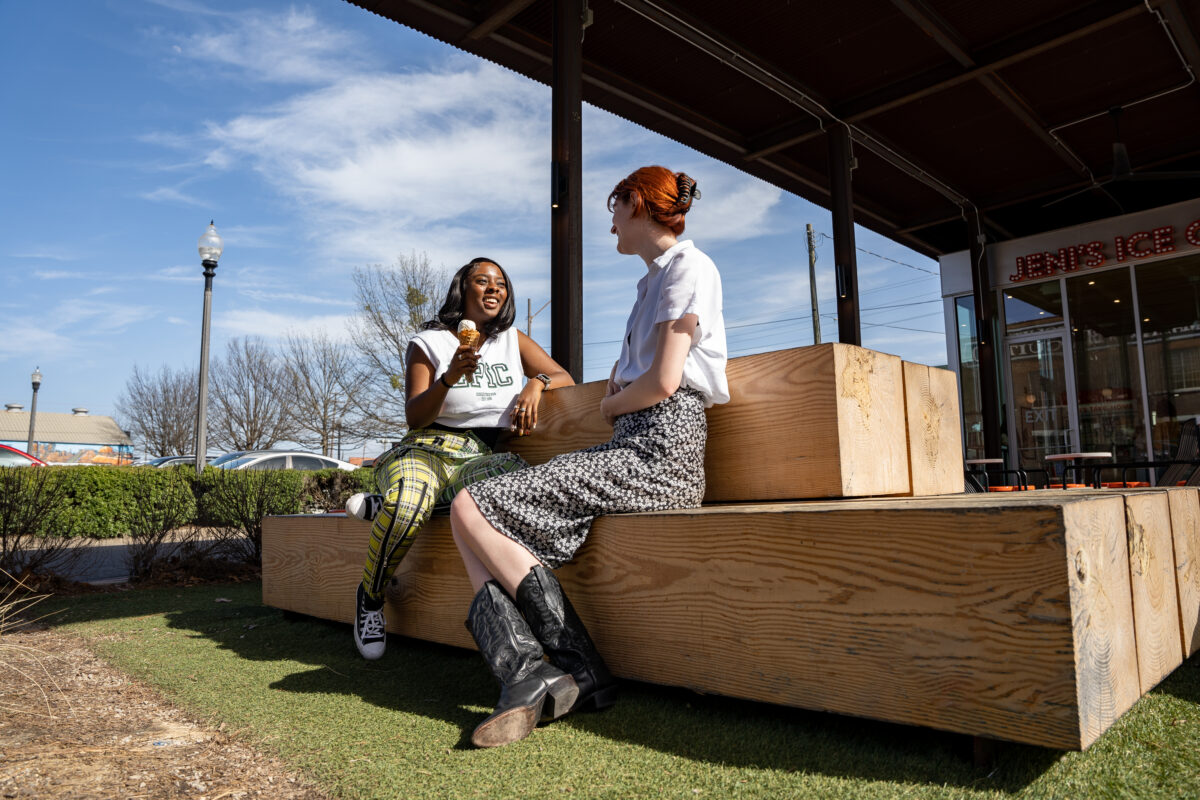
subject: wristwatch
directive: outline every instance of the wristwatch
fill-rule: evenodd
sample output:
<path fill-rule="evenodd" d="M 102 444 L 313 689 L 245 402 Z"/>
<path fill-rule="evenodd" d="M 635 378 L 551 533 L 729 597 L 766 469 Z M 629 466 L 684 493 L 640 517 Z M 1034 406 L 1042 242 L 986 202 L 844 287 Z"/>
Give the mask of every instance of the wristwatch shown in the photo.
<path fill-rule="evenodd" d="M 551 382 L 551 378 L 544 374 L 537 374 L 532 378 L 539 380 L 543 383 L 544 389 L 549 387 Z"/>

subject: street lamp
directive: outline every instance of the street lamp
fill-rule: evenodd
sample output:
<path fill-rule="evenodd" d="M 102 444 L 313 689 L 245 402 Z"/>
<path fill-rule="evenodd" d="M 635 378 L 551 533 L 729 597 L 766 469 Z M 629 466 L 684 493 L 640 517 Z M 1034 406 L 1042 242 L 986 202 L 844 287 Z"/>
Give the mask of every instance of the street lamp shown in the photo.
<path fill-rule="evenodd" d="M 201 349 L 199 375 L 199 390 L 196 431 L 196 449 L 195 464 L 197 475 L 201 475 L 206 462 L 206 414 L 208 379 L 209 332 L 211 309 L 212 281 L 223 249 L 223 243 L 216 231 L 215 226 L 210 219 L 210 224 L 198 242 L 198 251 L 201 258 L 205 281 L 203 307 Z"/>
<path fill-rule="evenodd" d="M 26 453 L 34 455 L 35 420 L 36 416 L 38 391 L 42 382 L 43 376 L 38 366 L 31 375 L 32 391 L 32 398 L 27 447 Z"/>

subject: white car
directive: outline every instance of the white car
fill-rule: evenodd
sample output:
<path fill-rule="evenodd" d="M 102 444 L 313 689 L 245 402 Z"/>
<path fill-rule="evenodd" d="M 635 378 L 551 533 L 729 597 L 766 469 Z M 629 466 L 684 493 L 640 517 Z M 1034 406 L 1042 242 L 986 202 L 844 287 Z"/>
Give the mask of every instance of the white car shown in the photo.
<path fill-rule="evenodd" d="M 349 471 L 359 469 L 356 465 L 330 457 L 299 451 L 273 451 L 251 451 L 213 465 L 221 469 L 236 470 L 255 470 L 288 469 L 307 470 L 338 469 Z"/>

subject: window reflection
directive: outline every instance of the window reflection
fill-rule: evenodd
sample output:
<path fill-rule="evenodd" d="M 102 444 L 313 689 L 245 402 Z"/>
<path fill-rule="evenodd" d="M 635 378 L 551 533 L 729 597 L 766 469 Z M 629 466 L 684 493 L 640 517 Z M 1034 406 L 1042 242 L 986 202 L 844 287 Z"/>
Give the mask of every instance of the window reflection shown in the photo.
<path fill-rule="evenodd" d="M 1136 273 L 1143 336 L 1154 459 L 1166 460 L 1174 457 L 1180 426 L 1185 420 L 1200 417 L 1200 257 L 1192 256 L 1158 263 L 1138 265 Z"/>
<path fill-rule="evenodd" d="M 1055 280 L 1038 284 L 1010 287 L 1006 287 L 1003 293 L 1006 330 L 1009 335 L 1025 332 L 1046 326 L 1059 325 L 1063 322 L 1062 300 L 1059 282 Z"/>
<path fill-rule="evenodd" d="M 978 354 L 978 339 L 973 297 L 967 296 L 955 298 L 955 316 L 960 367 L 961 407 L 964 429 L 964 445 L 967 459 L 982 458 L 985 454 Z"/>
<path fill-rule="evenodd" d="M 1070 314 L 1079 428 L 1079 444 L 1083 451 L 1111 451 L 1118 462 L 1146 458 L 1140 375 L 1130 273 L 1126 268 L 1071 277 L 1066 281 Z"/>

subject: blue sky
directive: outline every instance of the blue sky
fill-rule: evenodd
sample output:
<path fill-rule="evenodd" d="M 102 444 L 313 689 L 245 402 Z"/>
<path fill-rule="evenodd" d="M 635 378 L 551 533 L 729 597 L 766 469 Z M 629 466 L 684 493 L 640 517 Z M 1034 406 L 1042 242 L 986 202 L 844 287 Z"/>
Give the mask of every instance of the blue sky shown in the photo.
<path fill-rule="evenodd" d="M 220 355 L 229 337 L 324 329 L 340 337 L 353 310 L 350 271 L 357 266 L 392 263 L 399 254 L 422 250 L 449 270 L 482 253 L 498 259 L 511 274 L 522 320 L 527 296 L 538 309 L 549 298 L 549 89 L 339 0 L 297 4 L 250 0 L 68 0 L 56 4 L 1 0 L 0 102 L 5 122 L 0 128 L 0 402 L 29 403 L 31 370 L 44 372 L 39 411 L 112 413 L 133 365 L 185 367 L 198 363 L 202 279 L 195 243 L 212 217 L 226 243 L 213 291 L 213 353 Z M 584 107 L 585 380 L 607 375 L 643 263 L 615 252 L 604 201 L 613 184 L 637 166 L 657 162 L 696 177 L 703 194 L 689 216 L 687 235 L 714 258 L 723 275 L 731 356 L 812 343 L 804 223 L 831 234 L 829 212 L 601 110 Z M 864 345 L 932 365 L 946 359 L 936 263 L 859 227 Z M 824 338 L 836 339 L 831 242 L 819 239 L 818 280 Z M 548 347 L 549 309 L 534 320 L 534 337 Z"/>

